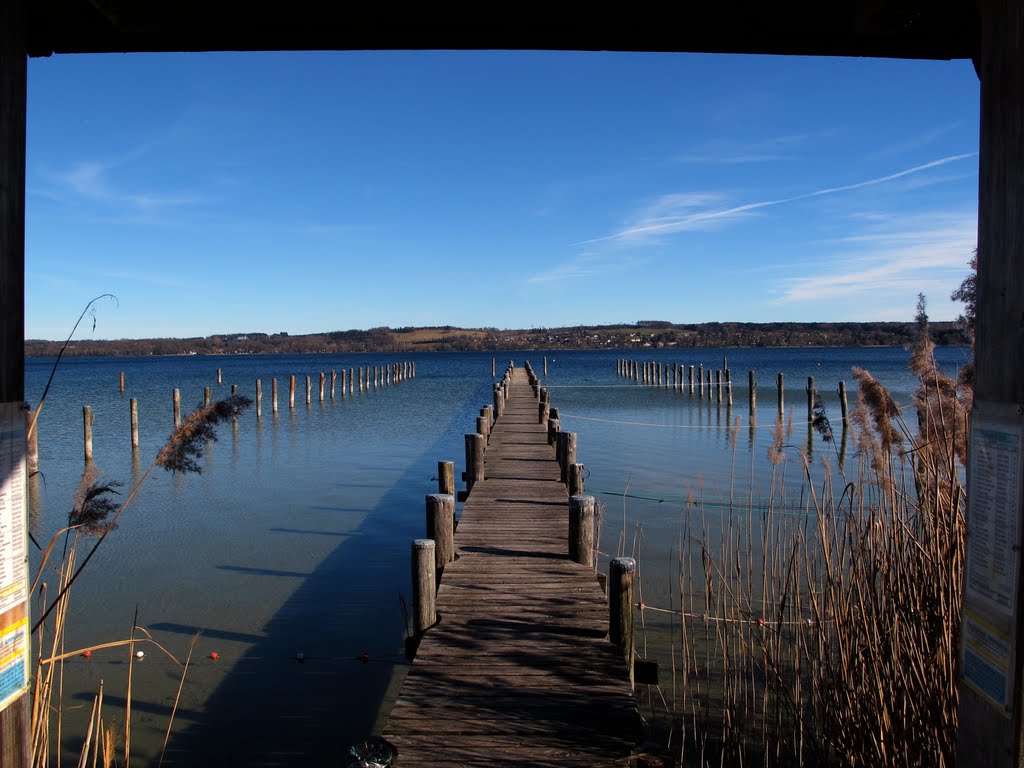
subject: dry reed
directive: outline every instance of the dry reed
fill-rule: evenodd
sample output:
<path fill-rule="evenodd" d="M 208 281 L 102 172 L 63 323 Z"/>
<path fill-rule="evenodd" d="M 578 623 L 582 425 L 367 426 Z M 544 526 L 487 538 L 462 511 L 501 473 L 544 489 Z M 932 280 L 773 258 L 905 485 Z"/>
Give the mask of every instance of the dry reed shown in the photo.
<path fill-rule="evenodd" d="M 918 427 L 910 430 L 890 393 L 866 371 L 854 370 L 860 389 L 852 419 L 859 460 L 849 474 L 836 473 L 826 458 L 813 466 L 807 453 L 788 445 L 780 416 L 768 454 L 771 471 L 765 508 L 731 491 L 723 511 L 711 511 L 700 494 L 689 505 L 681 526 L 674 626 L 669 739 L 677 759 L 684 765 L 901 766 L 949 766 L 955 753 L 965 494 L 962 483 L 970 399 L 937 366 L 925 334 L 911 352 L 912 370 L 921 383 L 912 400 Z M 825 409 L 816 407 L 811 427 L 831 438 Z M 798 493 L 785 473 L 794 458 L 800 473 Z"/>

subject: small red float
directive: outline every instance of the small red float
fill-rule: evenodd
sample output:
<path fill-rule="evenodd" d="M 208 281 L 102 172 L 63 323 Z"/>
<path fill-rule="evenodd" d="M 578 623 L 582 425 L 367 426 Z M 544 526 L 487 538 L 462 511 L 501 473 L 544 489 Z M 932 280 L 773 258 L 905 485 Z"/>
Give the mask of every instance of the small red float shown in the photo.
<path fill-rule="evenodd" d="M 91 650 L 84 650 L 81 655 L 85 658 L 90 658 L 92 654 Z"/>
<path fill-rule="evenodd" d="M 215 651 L 214 651 L 209 654 L 210 659 L 215 661 L 219 659 L 219 653 Z"/>

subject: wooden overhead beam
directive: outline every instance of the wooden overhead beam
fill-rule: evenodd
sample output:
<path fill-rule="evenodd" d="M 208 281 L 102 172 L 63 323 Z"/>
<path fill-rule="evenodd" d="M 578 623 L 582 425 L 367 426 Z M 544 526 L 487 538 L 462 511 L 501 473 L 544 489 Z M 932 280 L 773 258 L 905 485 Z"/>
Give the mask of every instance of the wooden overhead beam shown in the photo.
<path fill-rule="evenodd" d="M 746 53 L 947 59 L 972 57 L 977 50 L 976 9 L 973 0 L 850 0 L 828 3 L 806 0 L 772 4 L 757 0 L 736 0 L 726 5 L 707 2 L 668 2 L 580 8 L 538 3 L 480 7 L 443 3 L 331 4 L 309 0 L 293 0 L 285 6 L 196 0 L 179 0 L 173 3 L 132 3 L 119 0 L 36 0 L 31 7 L 29 54 L 153 51 L 263 50 L 528 49 Z"/>

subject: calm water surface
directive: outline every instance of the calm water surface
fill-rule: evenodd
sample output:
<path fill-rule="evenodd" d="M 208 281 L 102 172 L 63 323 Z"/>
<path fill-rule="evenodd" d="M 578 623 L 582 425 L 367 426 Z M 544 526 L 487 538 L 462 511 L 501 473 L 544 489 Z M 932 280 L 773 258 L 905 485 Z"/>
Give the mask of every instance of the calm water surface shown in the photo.
<path fill-rule="evenodd" d="M 39 421 L 41 477 L 32 479 L 33 533 L 43 546 L 65 523 L 82 470 L 82 404 L 94 408 L 94 460 L 104 479 L 123 481 L 126 490 L 144 474 L 172 428 L 172 388 L 181 389 L 183 412 L 199 404 L 208 385 L 220 399 L 237 383 L 240 393 L 254 396 L 256 378 L 263 381 L 263 417 L 252 409 L 220 429 L 198 475 L 176 476 L 155 470 L 73 589 L 67 649 L 128 637 L 134 614 L 160 644 L 182 659 L 195 632 L 201 632 L 180 700 L 165 765 L 295 765 L 330 757 L 370 734 L 389 692 L 404 673 L 402 600 L 409 591 L 409 542 L 423 535 L 425 494 L 436 491 L 436 462 L 454 459 L 458 478 L 464 465 L 463 437 L 491 396 L 490 353 L 440 353 L 427 355 L 249 356 L 63 360 Z M 647 601 L 662 600 L 657 575 L 668 572 L 688 496 L 724 500 L 738 483 L 753 496 L 763 490 L 776 410 L 775 376 L 783 371 L 794 428 L 787 442 L 836 463 L 838 447 L 806 437 L 806 376 L 813 375 L 838 432 L 837 382 L 846 379 L 855 403 L 851 366 L 867 367 L 904 402 L 914 388 L 902 349 L 852 349 L 541 352 L 514 355 L 542 372 L 545 353 L 553 405 L 560 409 L 562 428 L 579 433 L 578 459 L 588 467 L 587 490 L 606 503 L 601 531 L 603 560 L 617 552 L 625 518 L 627 550 L 638 542 Z M 103 680 L 108 721 L 123 727 L 128 652 L 118 649 L 71 660 L 64 676 L 64 748 L 76 752 L 94 692 Z M 137 764 L 156 764 L 181 671 L 154 646 L 132 672 L 132 753 Z M 733 373 L 734 407 L 617 377 L 617 357 L 719 368 L 725 355 Z M 318 373 L 331 371 L 404 361 L 416 360 L 416 379 L 352 395 L 317 400 Z M 33 404 L 41 393 L 53 361 L 29 360 L 26 375 L 27 399 Z M 747 413 L 747 370 L 758 374 L 759 424 L 751 428 Z M 939 349 L 939 361 L 951 372 L 968 361 L 967 349 Z M 140 449 L 130 448 L 129 402 L 139 401 Z M 270 379 L 279 379 L 279 413 L 270 412 Z M 288 409 L 288 375 L 297 376 L 296 408 Z M 313 379 L 313 403 L 305 405 L 306 375 Z M 118 392 L 118 372 L 125 371 L 126 392 Z"/>

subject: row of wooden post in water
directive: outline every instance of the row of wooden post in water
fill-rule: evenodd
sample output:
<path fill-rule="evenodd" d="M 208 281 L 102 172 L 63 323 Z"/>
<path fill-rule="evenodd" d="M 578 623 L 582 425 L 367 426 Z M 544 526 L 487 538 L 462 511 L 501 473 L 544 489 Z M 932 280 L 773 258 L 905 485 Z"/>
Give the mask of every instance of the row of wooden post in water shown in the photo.
<path fill-rule="evenodd" d="M 723 357 L 722 369 L 704 368 L 703 364 L 691 365 L 622 359 L 616 361 L 617 374 L 632 381 L 679 391 L 687 391 L 691 395 L 727 403 L 730 408 L 733 404 L 732 380 L 727 358 Z M 755 420 L 757 409 L 757 383 L 755 371 L 749 370 L 748 375 L 748 400 L 751 419 Z M 818 394 L 813 376 L 808 376 L 805 390 L 807 401 L 807 421 L 814 421 L 815 398 Z M 785 381 L 783 372 L 779 372 L 776 377 L 777 403 L 777 414 L 783 416 L 785 409 Z M 848 424 L 848 408 L 845 381 L 838 381 L 838 392 L 842 424 Z"/>
<path fill-rule="evenodd" d="M 392 385 L 416 376 L 416 362 L 409 361 L 383 365 L 334 370 L 319 373 L 318 398 L 322 403 L 328 398 L 334 401 L 340 378 L 340 395 L 344 396 Z M 92 431 L 94 420 L 91 406 L 83 405 L 84 445 L 85 461 L 91 461 L 93 452 Z M 138 400 L 130 397 L 129 407 L 130 413 L 131 447 L 136 450 L 139 444 L 138 415 Z M 182 424 L 181 395 L 178 387 L 172 390 L 173 425 L 176 430 Z M 262 418 L 263 382 L 258 377 L 255 381 L 255 396 L 254 400 L 256 417 Z M 271 401 L 273 414 L 278 412 L 278 378 L 271 378 Z M 294 410 L 296 397 L 296 375 L 289 375 L 289 408 Z M 308 406 L 312 403 L 313 380 L 310 375 L 305 375 L 305 402 Z M 212 387 L 205 387 L 203 406 L 209 406 L 213 402 Z M 125 391 L 125 373 L 119 372 L 119 389 L 122 395 Z M 217 384 L 222 384 L 222 370 L 217 368 Z M 231 395 L 238 395 L 238 385 L 231 385 Z"/>
<path fill-rule="evenodd" d="M 436 593 L 444 567 L 455 559 L 455 502 L 468 499 L 475 484 L 485 479 L 485 452 L 493 428 L 504 414 L 514 364 L 510 362 L 501 381 L 493 386 L 493 403 L 482 407 L 476 421 L 476 432 L 465 434 L 466 472 L 462 475 L 467 489 L 456 495 L 454 461 L 438 462 L 438 493 L 426 495 L 426 537 L 412 542 L 413 611 L 413 634 L 407 647 L 411 656 L 424 632 L 436 623 Z M 542 387 L 530 363 L 526 361 L 525 366 L 537 403 L 538 423 L 546 426 L 548 444 L 554 447 L 562 484 L 566 484 L 568 510 L 567 557 L 576 563 L 596 569 L 594 540 L 596 501 L 593 496 L 584 495 L 584 465 L 576 461 L 577 433 L 560 431 L 558 409 L 551 406 L 549 390 Z M 609 608 L 609 638 L 622 651 L 632 674 L 632 665 L 634 653 L 633 596 L 636 561 L 628 556 L 611 559 L 605 584 Z"/>

